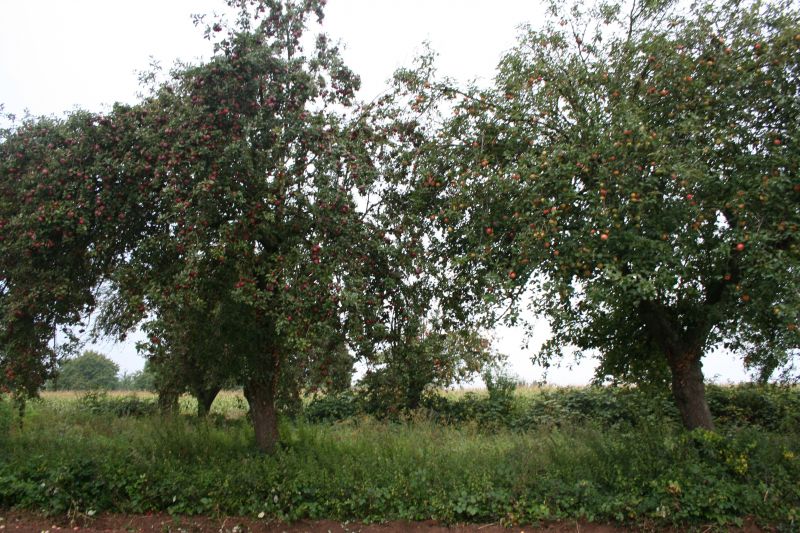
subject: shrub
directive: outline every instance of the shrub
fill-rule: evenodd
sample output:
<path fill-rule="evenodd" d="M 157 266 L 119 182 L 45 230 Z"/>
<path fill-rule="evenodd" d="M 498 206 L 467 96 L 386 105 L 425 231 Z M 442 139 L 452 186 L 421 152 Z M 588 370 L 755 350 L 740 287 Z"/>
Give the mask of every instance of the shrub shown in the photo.
<path fill-rule="evenodd" d="M 309 403 L 304 412 L 306 420 L 313 422 L 332 422 L 339 421 L 357 416 L 363 410 L 355 393 L 351 390 L 346 390 L 341 392 L 316 397 Z"/>
<path fill-rule="evenodd" d="M 535 431 L 546 428 L 589 423 L 597 427 L 627 429 L 666 425 L 672 427 L 679 425 L 680 416 L 668 391 L 646 390 L 631 387 L 535 388 L 520 392 L 512 379 L 501 374 L 485 374 L 488 394 L 469 392 L 459 394 L 435 393 L 424 396 L 419 411 L 432 421 L 455 425 L 474 424 L 485 430 L 511 429 L 517 431 Z M 774 431 L 796 432 L 800 424 L 800 388 L 774 385 L 740 385 L 736 386 L 708 386 L 708 396 L 711 409 L 719 428 L 757 427 Z M 358 392 L 347 392 L 340 394 L 317 397 L 307 406 L 306 419 L 313 422 L 332 422 L 376 413 Z M 386 417 L 380 411 L 378 418 Z"/>
<path fill-rule="evenodd" d="M 714 386 L 708 387 L 708 399 L 710 408 L 719 424 L 746 425 L 758 426 L 767 429 L 776 430 L 786 425 L 795 427 L 800 419 L 800 396 L 797 392 L 797 388 L 770 384 L 747 384 L 734 387 L 726 387 Z"/>

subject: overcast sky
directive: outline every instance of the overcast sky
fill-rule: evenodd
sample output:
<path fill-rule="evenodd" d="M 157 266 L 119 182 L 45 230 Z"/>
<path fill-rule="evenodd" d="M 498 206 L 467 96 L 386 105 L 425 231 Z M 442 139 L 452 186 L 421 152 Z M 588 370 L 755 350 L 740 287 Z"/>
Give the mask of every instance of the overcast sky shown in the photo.
<path fill-rule="evenodd" d="M 93 0 L 0 0 L 0 100 L 6 111 L 22 115 L 26 109 L 33 115 L 59 115 L 76 107 L 101 112 L 116 101 L 135 102 L 138 88 L 137 72 L 148 70 L 152 57 L 168 68 L 176 59 L 194 61 L 211 55 L 211 45 L 191 22 L 191 13 L 212 13 L 225 7 L 223 0 L 141 0 L 133 1 Z M 361 99 L 370 100 L 382 92 L 394 69 L 409 65 L 426 40 L 439 55 L 438 67 L 442 73 L 462 80 L 489 80 L 502 53 L 513 46 L 520 24 L 539 22 L 543 10 L 541 1 L 510 0 L 329 0 L 322 30 L 343 43 L 346 63 L 362 77 Z M 522 349 L 523 335 L 519 329 L 501 328 L 495 332 L 498 348 L 510 356 L 511 371 L 527 382 L 542 380 L 543 373 L 529 362 L 530 352 Z M 742 364 L 719 352 L 706 357 L 705 374 L 721 382 L 746 380 Z M 96 347 L 130 371 L 143 367 L 143 360 L 136 355 L 132 341 L 121 345 L 101 341 Z M 583 384 L 592 377 L 592 360 L 570 368 L 550 369 L 547 381 L 562 384 Z M 546 323 L 539 324 L 530 348 L 535 348 L 547 335 Z"/>

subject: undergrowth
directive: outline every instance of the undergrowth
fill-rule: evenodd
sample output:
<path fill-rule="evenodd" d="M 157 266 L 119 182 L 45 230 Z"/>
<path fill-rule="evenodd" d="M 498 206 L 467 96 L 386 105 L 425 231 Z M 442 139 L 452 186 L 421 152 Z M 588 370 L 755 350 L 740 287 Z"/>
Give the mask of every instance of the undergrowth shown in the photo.
<path fill-rule="evenodd" d="M 759 395 L 744 387 L 741 391 L 708 392 L 719 422 L 719 432 L 686 432 L 670 419 L 668 402 L 615 392 L 607 396 L 593 389 L 558 390 L 513 397 L 511 403 L 492 404 L 489 396 L 468 395 L 442 403 L 396 420 L 379 421 L 350 409 L 348 416 L 335 423 L 299 421 L 283 424 L 280 450 L 271 457 L 256 452 L 252 431 L 245 417 L 230 419 L 219 414 L 203 421 L 185 415 L 163 418 L 146 408 L 92 396 L 72 402 L 31 402 L 22 429 L 11 423 L 0 436 L 0 508 L 22 508 L 57 514 L 112 512 L 267 516 L 290 521 L 304 518 L 372 521 L 437 519 L 446 522 L 498 522 L 513 524 L 577 518 L 628 524 L 723 528 L 749 518 L 789 531 L 797 527 L 800 516 L 800 441 L 797 423 L 796 392 L 775 390 Z M 498 415 L 501 422 L 486 423 Z"/>

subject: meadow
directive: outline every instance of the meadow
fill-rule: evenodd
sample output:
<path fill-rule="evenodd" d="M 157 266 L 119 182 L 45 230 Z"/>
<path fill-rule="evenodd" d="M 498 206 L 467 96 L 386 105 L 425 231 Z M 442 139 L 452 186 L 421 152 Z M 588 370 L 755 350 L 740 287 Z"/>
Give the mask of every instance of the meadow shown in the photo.
<path fill-rule="evenodd" d="M 29 404 L 20 425 L 7 399 L 0 404 L 0 509 L 25 509 L 52 515 L 89 516 L 103 512 L 128 513 L 166 512 L 176 515 L 249 516 L 292 521 L 302 519 L 358 520 L 369 522 L 433 519 L 444 522 L 527 524 L 576 519 L 638 527 L 678 526 L 682 529 L 719 530 L 748 521 L 779 530 L 796 530 L 800 515 L 800 389 L 789 387 L 710 387 L 708 399 L 717 421 L 717 432 L 682 430 L 669 397 L 630 389 L 592 388 L 527 388 L 487 393 L 474 391 L 431 395 L 420 410 L 381 418 L 365 413 L 356 393 L 310 399 L 299 417 L 282 420 L 280 449 L 271 457 L 255 450 L 245 402 L 240 392 L 225 392 L 216 399 L 209 419 L 196 419 L 192 398 L 181 398 L 181 415 L 164 417 L 157 412 L 154 394 L 48 392 Z"/>

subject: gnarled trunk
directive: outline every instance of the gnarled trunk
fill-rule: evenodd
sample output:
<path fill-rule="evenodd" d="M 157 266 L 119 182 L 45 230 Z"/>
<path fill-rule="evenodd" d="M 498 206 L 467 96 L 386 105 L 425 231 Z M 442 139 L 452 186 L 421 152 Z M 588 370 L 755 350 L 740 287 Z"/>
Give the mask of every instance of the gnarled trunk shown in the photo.
<path fill-rule="evenodd" d="M 681 416 L 684 427 L 690 430 L 698 428 L 713 430 L 714 426 L 712 417 L 706 400 L 701 360 L 699 355 L 689 353 L 679 357 L 671 357 L 669 363 L 672 376 L 672 393 Z"/>
<path fill-rule="evenodd" d="M 221 388 L 217 386 L 216 386 L 195 390 L 194 394 L 197 400 L 197 416 L 200 418 L 204 418 L 208 416 L 212 405 Z"/>
<path fill-rule="evenodd" d="M 256 442 L 260 450 L 266 453 L 274 453 L 279 438 L 277 414 L 275 405 L 276 385 L 275 380 L 271 377 L 265 378 L 255 378 L 248 380 L 244 388 L 244 393 L 250 407 L 250 415 L 254 427 Z"/>
<path fill-rule="evenodd" d="M 668 308 L 652 302 L 640 302 L 640 312 L 650 334 L 666 358 L 672 377 L 672 393 L 681 416 L 684 427 L 690 430 L 697 428 L 714 429 L 713 420 L 706 400 L 702 366 L 702 350 L 711 327 L 706 317 L 695 314 L 695 322 L 687 324 L 681 321 L 678 314 Z"/>

